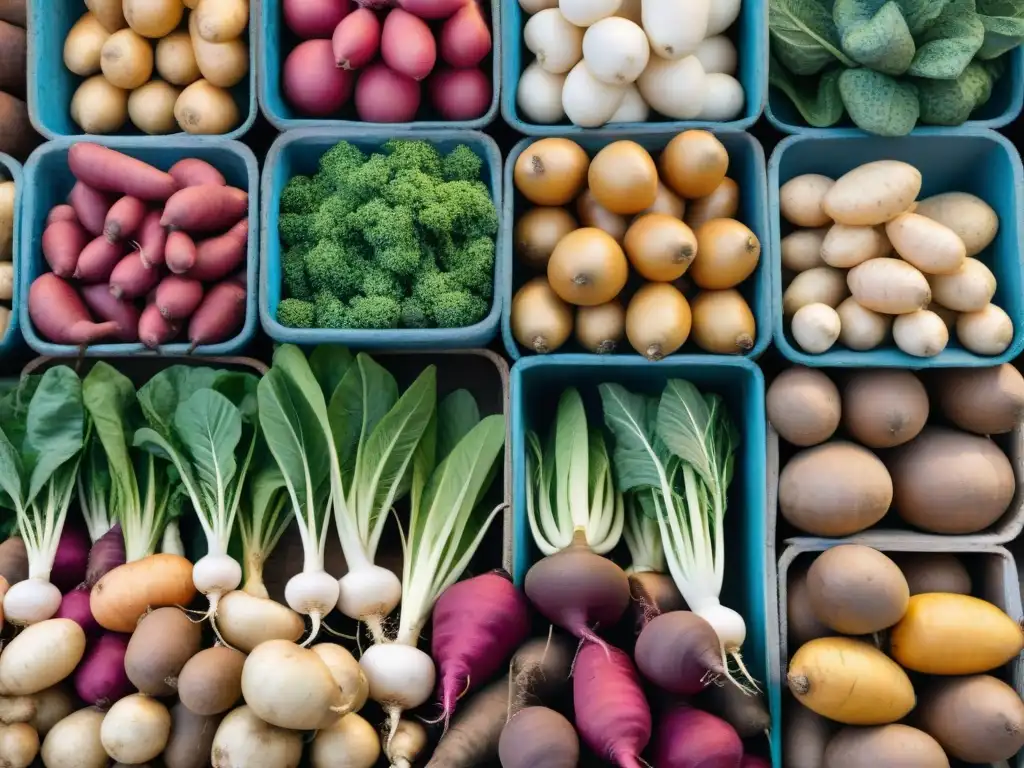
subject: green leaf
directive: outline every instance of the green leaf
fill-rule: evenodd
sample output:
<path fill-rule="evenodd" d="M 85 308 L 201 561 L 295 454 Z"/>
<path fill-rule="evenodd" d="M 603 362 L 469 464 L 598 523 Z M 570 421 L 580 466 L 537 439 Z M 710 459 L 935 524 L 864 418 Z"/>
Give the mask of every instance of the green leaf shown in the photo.
<path fill-rule="evenodd" d="M 239 511 L 239 527 L 241 531 L 245 565 L 265 562 L 294 516 L 294 509 L 287 501 L 287 486 L 284 476 L 265 443 L 261 437 L 256 447 L 246 489 L 246 495 Z"/>
<path fill-rule="evenodd" d="M 897 0 L 909 30 L 916 40 L 922 34 L 934 23 L 950 0 Z"/>
<path fill-rule="evenodd" d="M 574 526 L 585 525 L 589 504 L 589 485 L 588 480 L 589 458 L 589 428 L 582 399 L 576 389 L 570 388 L 564 391 L 560 398 L 555 420 L 555 506 L 559 508 L 570 510 Z"/>
<path fill-rule="evenodd" d="M 254 425 L 258 419 L 257 387 L 259 378 L 252 373 L 235 371 L 220 371 L 214 383 L 213 390 L 223 395 L 233 404 L 237 407 L 244 422 Z"/>
<path fill-rule="evenodd" d="M 981 48 L 985 39 L 985 27 L 975 9 L 975 0 L 952 0 L 944 9 L 942 13 L 920 38 L 917 52 L 907 73 L 916 77 L 945 80 L 950 80 L 959 77 Z"/>
<path fill-rule="evenodd" d="M 209 515 L 211 528 L 214 524 L 213 512 L 226 509 L 238 468 L 235 453 L 242 436 L 242 419 L 239 410 L 227 397 L 212 389 L 204 389 L 193 394 L 177 408 L 174 419 L 175 432 L 189 455 L 199 484 L 209 502 L 207 509 L 196 512 Z"/>
<path fill-rule="evenodd" d="M 22 483 L 22 469 L 20 457 L 16 448 L 12 445 L 4 431 L 0 427 L 0 489 L 4 491 L 3 506 L 9 506 L 15 509 L 23 509 L 26 505 Z"/>
<path fill-rule="evenodd" d="M 319 384 L 324 396 L 325 402 L 329 402 L 342 379 L 353 364 L 354 359 L 351 353 L 347 348 L 336 345 L 320 345 L 313 350 L 309 358 L 310 367 Z"/>
<path fill-rule="evenodd" d="M 23 468 L 32 467 L 25 499 L 29 505 L 61 466 L 79 456 L 84 446 L 85 422 L 81 380 L 71 368 L 61 365 L 49 369 L 43 375 L 29 405 L 26 421 L 26 430 L 22 453 Z"/>
<path fill-rule="evenodd" d="M 957 126 L 967 121 L 974 110 L 990 98 L 993 85 L 993 80 L 985 65 L 973 61 L 956 80 L 932 80 L 922 79 L 917 81 L 921 114 L 920 118 L 923 123 L 934 125 Z"/>
<path fill-rule="evenodd" d="M 468 390 L 460 389 L 452 392 L 438 404 L 437 433 L 437 459 L 442 459 L 447 456 L 458 443 L 481 419 L 478 405 L 474 397 Z"/>
<path fill-rule="evenodd" d="M 841 50 L 839 37 L 829 10 L 821 0 L 769 0 L 769 27 L 772 43 L 772 51 L 791 72 L 800 75 L 814 75 L 836 60 L 848 67 L 856 66 Z"/>
<path fill-rule="evenodd" d="M 816 82 L 808 78 L 799 78 L 789 73 L 774 57 L 769 58 L 769 83 L 787 95 L 808 125 L 820 128 L 829 127 L 837 123 L 843 118 L 845 111 L 839 91 L 839 78 L 844 70 L 840 68 L 826 70 Z"/>
<path fill-rule="evenodd" d="M 629 392 L 624 386 L 616 384 L 600 384 L 599 389 L 601 397 L 605 424 L 615 438 L 615 445 L 612 456 L 619 491 L 624 492 L 637 488 L 651 487 L 660 488 L 664 469 L 653 445 L 653 433 L 648 431 L 647 401 L 645 396 Z"/>
<path fill-rule="evenodd" d="M 978 59 L 991 60 L 1015 48 L 1024 41 L 1024 3 L 1020 0 L 977 0 L 977 11 L 985 30 L 984 42 L 978 53 Z"/>
<path fill-rule="evenodd" d="M 151 427 L 166 438 L 173 434 L 173 418 L 179 403 L 185 400 L 198 390 L 212 388 L 217 380 L 218 372 L 211 368 L 182 365 L 174 365 L 160 372 L 138 390 L 137 397 L 145 418 Z"/>
<path fill-rule="evenodd" d="M 715 427 L 712 412 L 702 394 L 691 382 L 683 380 L 669 380 L 663 392 L 659 406 L 657 433 L 670 451 L 684 462 L 692 466 L 707 484 L 713 482 L 715 475 L 715 458 L 711 453 L 709 447 L 712 431 Z"/>
<path fill-rule="evenodd" d="M 129 449 L 137 424 L 137 404 L 135 387 L 130 380 L 108 364 L 101 361 L 96 363 L 82 382 L 83 401 L 91 419 L 94 438 L 102 446 L 110 479 L 118 486 L 118 497 L 124 510 L 129 514 L 138 514 L 139 494 L 132 458 Z M 93 460 L 88 462 L 85 471 L 92 471 Z"/>
<path fill-rule="evenodd" d="M 0 423 L 5 431 L 9 441 L 20 454 L 24 441 L 28 408 L 32 398 L 42 378 L 40 374 L 22 377 L 14 388 L 6 392 L 0 402 Z"/>
<path fill-rule="evenodd" d="M 833 9 L 833 16 L 842 41 L 843 50 L 855 61 L 874 70 L 892 75 L 899 75 L 906 71 L 914 57 L 915 43 L 899 5 L 893 0 L 886 2 L 879 0 L 836 0 Z"/>
<path fill-rule="evenodd" d="M 861 129 L 874 134 L 885 136 L 904 136 L 912 131 L 919 117 L 919 107 L 917 91 L 912 83 L 895 79 L 883 74 L 866 69 L 845 70 L 838 81 L 844 105 L 854 123 Z"/>

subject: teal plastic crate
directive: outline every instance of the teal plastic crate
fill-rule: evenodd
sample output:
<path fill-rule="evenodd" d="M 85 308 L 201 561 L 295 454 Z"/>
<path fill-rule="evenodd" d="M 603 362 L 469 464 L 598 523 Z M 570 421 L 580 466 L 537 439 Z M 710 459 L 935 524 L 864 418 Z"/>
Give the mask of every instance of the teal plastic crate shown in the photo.
<path fill-rule="evenodd" d="M 745 619 L 748 634 L 743 647 L 744 660 L 753 675 L 767 690 L 768 704 L 777 724 L 782 692 L 777 679 L 769 678 L 769 660 L 778 656 L 777 643 L 769 643 L 769 616 L 775 616 L 766 596 L 774 593 L 774 584 L 767 590 L 765 581 L 772 578 L 774 563 L 768 563 L 767 550 L 766 420 L 764 403 L 765 389 L 763 374 L 754 363 L 747 359 L 698 356 L 675 356 L 655 364 L 638 357 L 609 357 L 570 354 L 524 358 L 513 366 L 511 384 L 511 431 L 513 474 L 513 559 L 516 584 L 523 584 L 527 570 L 542 556 L 533 541 L 526 510 L 526 433 L 531 429 L 545 434 L 552 423 L 559 396 L 565 388 L 576 386 L 584 400 L 592 426 L 604 425 L 597 385 L 608 382 L 621 384 L 632 390 L 656 395 L 670 379 L 687 379 L 703 391 L 721 394 L 741 434 L 733 481 L 729 490 L 726 520 L 726 573 L 721 602 L 738 611 Z M 781 766 L 781 731 L 774 726 L 769 737 L 774 765 Z"/>
<path fill-rule="evenodd" d="M 517 91 L 521 74 L 533 57 L 523 42 L 523 29 L 529 16 L 522 9 L 517 0 L 502 0 L 502 80 L 501 112 L 506 122 L 520 133 L 538 136 L 570 136 L 574 138 L 590 133 L 606 131 L 614 133 L 644 134 L 694 128 L 746 130 L 758 120 L 764 110 L 768 97 L 768 0 L 744 0 L 739 18 L 727 34 L 736 45 L 739 56 L 737 78 L 743 86 L 746 98 L 743 112 L 737 119 L 725 122 L 681 121 L 651 113 L 652 120 L 644 123 L 610 123 L 597 129 L 583 128 L 571 124 L 567 119 L 555 124 L 539 124 L 531 122 L 520 112 L 517 102 Z"/>
<path fill-rule="evenodd" d="M 23 178 L 22 165 L 7 154 L 0 153 L 0 181 L 15 181 L 15 196 L 11 259 L 14 271 L 14 281 L 8 327 L 0 339 L 0 359 L 17 348 L 20 343 L 19 316 L 21 293 L 19 286 L 20 254 L 19 242 Z"/>
<path fill-rule="evenodd" d="M 1024 348 L 1024 273 L 1021 256 L 1024 251 L 1021 212 L 1024 177 L 1020 156 L 1009 139 L 987 129 L 963 130 L 955 134 L 941 129 L 922 129 L 909 138 L 882 138 L 861 134 L 793 135 L 780 143 L 770 158 L 768 172 L 771 236 L 768 246 L 774 288 L 772 292 L 775 343 L 787 359 L 807 366 L 928 368 L 933 367 L 984 367 L 1012 361 Z M 821 355 L 806 354 L 792 340 L 782 310 L 781 237 L 793 229 L 780 218 L 779 207 L 779 187 L 791 178 L 806 173 L 817 173 L 836 178 L 864 163 L 884 159 L 902 160 L 920 169 L 923 177 L 920 199 L 943 192 L 958 191 L 974 194 L 992 206 L 999 218 L 999 231 L 993 243 L 976 257 L 990 267 L 999 285 L 992 302 L 1005 310 L 1015 326 L 1014 339 L 1001 356 L 978 356 L 959 346 L 953 333 L 945 350 L 935 357 L 921 358 L 905 354 L 890 342 L 870 351 L 852 351 L 837 344 Z"/>
<path fill-rule="evenodd" d="M 490 124 L 497 115 L 501 82 L 501 38 L 499 0 L 483 0 L 483 6 L 489 14 L 493 49 L 480 64 L 481 68 L 490 72 L 492 85 L 491 103 L 484 115 L 473 120 L 461 121 L 446 121 L 429 106 L 426 81 L 422 85 L 421 105 L 415 121 L 406 123 L 370 123 L 359 120 L 352 99 L 336 118 L 304 117 L 298 114 L 283 96 L 282 73 L 284 62 L 290 52 L 301 40 L 289 31 L 283 20 L 282 8 L 284 0 L 261 0 L 258 22 L 259 105 L 266 119 L 280 131 L 299 128 L 336 127 L 356 128 L 360 126 L 384 128 L 393 133 L 416 129 L 442 130 L 454 128 L 481 129 Z M 437 23 L 431 22 L 432 28 L 439 29 Z"/>
<path fill-rule="evenodd" d="M 81 136 L 85 134 L 71 118 L 69 109 L 73 93 L 85 79 L 70 72 L 64 65 L 63 54 L 64 43 L 70 29 L 87 10 L 82 0 L 41 0 L 28 3 L 27 76 L 27 101 L 30 119 L 35 129 L 49 140 L 67 136 Z M 230 90 L 237 105 L 241 121 L 238 127 L 224 135 L 223 138 L 239 138 L 250 129 L 256 117 L 256 66 L 254 25 L 256 1 L 250 4 L 250 24 L 245 34 L 249 37 L 249 75 Z M 148 136 L 132 126 L 129 120 L 122 130 L 113 135 L 144 137 L 153 142 L 163 142 L 168 136 Z M 172 136 L 188 136 L 183 131 Z"/>
<path fill-rule="evenodd" d="M 167 171 L 177 161 L 186 158 L 197 158 L 207 161 L 221 171 L 229 184 L 247 190 L 249 197 L 249 236 L 247 248 L 247 286 L 246 313 L 243 328 L 232 338 L 219 343 L 197 347 L 193 354 L 208 356 L 236 355 L 253 339 L 257 326 L 256 284 L 259 253 L 258 224 L 258 170 L 256 158 L 248 147 L 235 141 L 163 136 L 159 146 L 148 139 L 121 137 L 90 139 Z M 42 254 L 41 241 L 47 215 L 52 207 L 64 202 L 75 182 L 67 163 L 67 151 L 78 139 L 60 139 L 43 144 L 32 153 L 25 166 L 20 239 L 19 290 L 25 301 L 20 302 L 20 323 L 29 346 L 41 355 L 60 357 L 73 357 L 82 354 L 80 347 L 51 343 L 37 334 L 29 316 L 27 299 L 29 287 L 36 277 L 49 269 Z M 158 353 L 137 342 L 129 343 L 103 343 L 90 346 L 83 353 L 90 357 L 116 357 Z M 160 346 L 159 355 L 185 355 L 191 346 L 187 341 Z"/>
<path fill-rule="evenodd" d="M 360 348 L 420 350 L 456 349 L 487 346 L 497 335 L 504 290 L 501 254 L 511 230 L 501 225 L 497 238 L 493 301 L 488 315 L 475 325 L 463 328 L 394 329 L 383 330 L 361 329 L 300 329 L 283 326 L 276 319 L 277 307 L 282 298 L 281 247 L 278 226 L 281 193 L 288 180 L 297 174 L 315 174 L 321 156 L 340 141 L 349 141 L 364 151 L 373 152 L 396 134 L 390 128 L 312 128 L 287 131 L 276 139 L 266 157 L 261 182 L 262 202 L 260 235 L 262 243 L 259 313 L 264 332 L 275 341 L 308 345 L 331 343 Z M 500 217 L 502 212 L 501 191 L 501 155 L 495 140 L 482 133 L 458 130 L 423 130 L 404 138 L 426 140 L 445 153 L 462 144 L 469 146 L 483 161 L 482 181 L 489 187 Z"/>
<path fill-rule="evenodd" d="M 769 242 L 768 202 L 764 151 L 758 140 L 743 132 L 722 131 L 715 134 L 728 150 L 730 158 L 728 176 L 736 181 L 740 189 L 740 207 L 736 218 L 752 230 L 761 243 L 760 261 L 753 275 L 738 288 L 748 303 L 755 317 L 757 328 L 755 345 L 744 357 L 756 359 L 765 351 L 771 339 L 771 284 L 768 254 Z M 503 235 L 500 243 L 499 258 L 506 277 L 502 313 L 502 336 L 507 353 L 514 360 L 529 354 L 516 342 L 511 329 L 511 304 L 514 293 L 524 282 L 538 274 L 524 265 L 515 257 L 513 231 L 518 217 L 533 206 L 515 189 L 514 168 L 519 155 L 537 139 L 522 139 L 509 151 L 504 170 L 504 212 L 502 217 Z M 616 140 L 627 139 L 638 142 L 655 155 L 679 132 L 663 131 L 656 134 L 616 134 L 592 132 L 572 138 L 592 156 L 600 149 Z M 551 354 L 584 353 L 574 339 L 570 339 L 562 349 Z M 637 353 L 624 341 L 615 357 L 636 357 Z M 682 354 L 705 355 L 692 341 L 682 347 Z"/>

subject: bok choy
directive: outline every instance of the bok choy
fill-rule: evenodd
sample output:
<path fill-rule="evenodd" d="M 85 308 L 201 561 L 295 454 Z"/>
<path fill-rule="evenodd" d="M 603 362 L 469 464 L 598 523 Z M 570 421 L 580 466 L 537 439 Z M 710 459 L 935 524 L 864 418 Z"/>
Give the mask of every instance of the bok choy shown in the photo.
<path fill-rule="evenodd" d="M 631 564 L 626 570 L 629 580 L 638 631 L 656 616 L 669 611 L 685 609 L 685 602 L 667 572 L 667 565 L 658 519 L 660 512 L 660 496 L 650 488 L 643 488 L 625 494 L 626 509 L 623 536 L 631 557 Z"/>

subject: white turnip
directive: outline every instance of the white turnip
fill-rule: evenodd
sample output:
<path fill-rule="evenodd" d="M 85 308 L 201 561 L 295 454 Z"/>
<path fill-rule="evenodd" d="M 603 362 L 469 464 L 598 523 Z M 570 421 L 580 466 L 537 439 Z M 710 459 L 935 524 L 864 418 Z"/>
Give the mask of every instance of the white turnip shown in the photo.
<path fill-rule="evenodd" d="M 386 755 L 392 764 L 392 768 L 410 768 L 427 747 L 428 740 L 426 730 L 419 722 L 402 719 L 399 724 L 386 750 Z"/>
<path fill-rule="evenodd" d="M 301 616 L 289 608 L 265 597 L 256 596 L 245 591 L 235 590 L 223 596 L 218 607 L 217 626 L 222 636 L 227 643 L 243 652 L 248 653 L 261 643 L 273 639 L 296 641 L 302 636 L 304 625 Z"/>
<path fill-rule="evenodd" d="M 385 642 L 373 645 L 361 656 L 360 663 L 369 683 L 370 697 L 380 703 L 388 717 L 390 726 L 389 731 L 393 734 L 398 724 L 401 711 L 414 709 L 427 701 L 433 693 L 436 680 L 436 673 L 433 661 L 426 653 L 410 645 L 394 642 Z"/>
<path fill-rule="evenodd" d="M 358 712 L 365 704 L 369 695 L 369 684 L 363 671 L 355 657 L 345 648 L 333 643 L 319 643 L 309 648 L 319 656 L 328 667 L 336 683 L 342 694 L 343 706 L 347 707 L 350 712 Z"/>

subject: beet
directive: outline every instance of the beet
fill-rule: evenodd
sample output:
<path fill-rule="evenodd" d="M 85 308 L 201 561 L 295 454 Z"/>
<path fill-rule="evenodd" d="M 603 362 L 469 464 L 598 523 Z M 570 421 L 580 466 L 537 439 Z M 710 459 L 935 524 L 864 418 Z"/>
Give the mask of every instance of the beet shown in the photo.
<path fill-rule="evenodd" d="M 656 617 L 645 626 L 637 640 L 634 656 L 641 673 L 654 684 L 671 693 L 688 695 L 698 693 L 704 689 L 715 675 L 724 675 L 723 656 L 719 639 L 712 626 L 702 618 L 689 611 L 673 611 Z"/>

